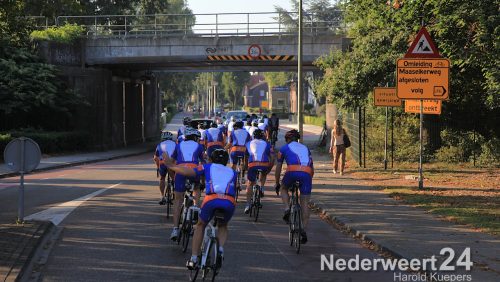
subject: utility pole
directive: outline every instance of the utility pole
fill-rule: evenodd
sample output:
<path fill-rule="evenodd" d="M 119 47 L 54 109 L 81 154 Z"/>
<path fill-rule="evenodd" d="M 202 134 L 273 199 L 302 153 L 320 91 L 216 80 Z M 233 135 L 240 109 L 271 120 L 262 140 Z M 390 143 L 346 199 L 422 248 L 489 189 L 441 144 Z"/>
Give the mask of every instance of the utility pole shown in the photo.
<path fill-rule="evenodd" d="M 299 0 L 299 16 L 298 39 L 298 74 L 297 97 L 297 116 L 298 130 L 302 139 L 303 139 L 303 102 L 302 104 L 303 96 L 303 89 L 302 66 L 302 28 L 303 24 L 302 11 L 302 0 Z"/>

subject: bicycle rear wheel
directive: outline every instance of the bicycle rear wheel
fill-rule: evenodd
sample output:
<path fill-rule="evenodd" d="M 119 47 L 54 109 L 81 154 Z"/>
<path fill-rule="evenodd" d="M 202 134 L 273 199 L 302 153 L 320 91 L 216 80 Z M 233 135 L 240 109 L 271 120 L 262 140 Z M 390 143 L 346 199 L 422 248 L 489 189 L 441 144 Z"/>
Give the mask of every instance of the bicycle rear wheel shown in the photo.
<path fill-rule="evenodd" d="M 293 207 L 292 207 L 289 220 L 289 240 L 290 246 L 292 246 L 294 242 L 294 237 L 295 233 L 294 226 L 294 222 L 293 215 L 294 217 Z"/>
<path fill-rule="evenodd" d="M 172 196 L 170 180 L 168 178 L 167 182 L 168 181 L 166 194 L 167 204 L 166 202 L 167 210 L 167 219 L 170 215 L 170 212 L 172 204 Z"/>
<path fill-rule="evenodd" d="M 219 242 L 217 238 L 215 237 L 216 238 L 212 238 L 213 242 L 212 246 L 212 250 L 210 254 L 213 260 L 212 267 L 211 265 L 212 271 L 212 281 L 215 281 L 215 277 L 217 276 L 222 265 L 222 259 L 219 252 Z"/>
<path fill-rule="evenodd" d="M 259 214 L 261 201 L 260 194 L 260 190 L 261 188 L 258 184 L 254 192 L 254 198 L 255 200 L 253 204 L 254 204 L 255 209 L 254 213 L 255 219 L 254 221 L 257 222 Z"/>
<path fill-rule="evenodd" d="M 177 244 L 180 245 L 182 234 L 185 224 L 184 203 L 183 205 L 182 203 L 181 207 L 181 211 L 179 215 L 180 233 L 178 237 L 177 235 Z"/>
<path fill-rule="evenodd" d="M 198 275 L 200 269 L 201 268 L 197 267 L 195 269 L 190 271 L 190 276 L 189 274 L 190 281 L 196 281 L 196 279 Z"/>
<path fill-rule="evenodd" d="M 297 205 L 297 207 L 295 211 L 294 220 L 294 234 L 294 243 L 296 250 L 297 255 L 300 252 L 301 242 L 302 225 L 301 218 L 301 210 L 300 205 Z"/>
<path fill-rule="evenodd" d="M 181 228 L 182 235 L 181 233 L 182 239 L 182 252 L 185 253 L 188 247 L 189 243 L 189 239 L 191 235 L 192 225 L 193 224 L 189 221 L 186 221 L 185 227 L 184 225 L 182 230 Z"/>

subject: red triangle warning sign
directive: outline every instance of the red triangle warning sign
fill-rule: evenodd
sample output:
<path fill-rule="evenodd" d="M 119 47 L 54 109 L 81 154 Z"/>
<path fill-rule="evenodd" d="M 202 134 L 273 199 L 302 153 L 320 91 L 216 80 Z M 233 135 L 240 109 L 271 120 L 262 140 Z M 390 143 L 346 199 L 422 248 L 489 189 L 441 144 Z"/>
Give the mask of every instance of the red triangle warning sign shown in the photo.
<path fill-rule="evenodd" d="M 423 27 L 422 27 L 404 57 L 407 58 L 439 58 L 441 57 L 438 51 L 427 30 Z"/>

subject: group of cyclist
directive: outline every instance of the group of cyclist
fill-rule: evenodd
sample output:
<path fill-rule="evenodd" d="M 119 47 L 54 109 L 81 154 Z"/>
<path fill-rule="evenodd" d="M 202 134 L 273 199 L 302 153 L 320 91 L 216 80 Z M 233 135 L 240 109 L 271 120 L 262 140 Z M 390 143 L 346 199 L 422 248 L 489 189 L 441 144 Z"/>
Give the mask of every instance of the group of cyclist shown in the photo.
<path fill-rule="evenodd" d="M 252 188 L 256 182 L 260 182 L 260 196 L 264 197 L 264 188 L 267 176 L 277 161 L 275 177 L 275 190 L 277 194 L 281 193 L 284 206 L 283 220 L 288 223 L 290 216 L 288 188 L 299 182 L 301 206 L 307 207 L 311 191 L 314 169 L 311 154 L 308 148 L 299 142 L 300 136 L 298 130 L 291 130 L 285 133 L 286 145 L 282 146 L 275 157 L 274 145 L 267 141 L 275 134 L 277 140 L 279 120 L 274 113 L 269 120 L 266 115 L 260 118 L 248 115 L 245 122 L 232 117 L 227 123 L 218 118 L 206 128 L 204 123 L 199 124 L 188 117 L 184 117 L 183 124 L 179 129 L 176 138 L 168 131 L 164 130 L 161 135 L 161 142 L 155 150 L 154 158 L 160 179 L 161 206 L 171 200 L 165 198 L 165 180 L 169 174 L 174 188 L 173 207 L 173 228 L 170 239 L 176 240 L 179 235 L 179 225 L 182 202 L 187 180 L 195 184 L 193 193 L 195 205 L 201 207 L 197 225 L 193 234 L 192 255 L 186 266 L 193 270 L 197 265 L 205 227 L 213 217 L 216 210 L 223 211 L 224 219 L 218 222 L 219 253 L 224 254 L 223 247 L 227 239 L 227 224 L 233 216 L 235 210 L 238 174 L 235 170 L 238 163 L 246 172 L 246 204 L 244 212 L 249 213 Z M 306 229 L 309 217 L 308 208 L 303 208 L 303 226 L 301 240 L 302 245 L 307 242 Z M 204 184 L 205 197 L 200 205 L 200 187 Z M 287 163 L 287 169 L 281 182 L 281 174 L 283 161 Z M 259 172 L 261 179 L 256 179 Z M 231 167 L 226 166 L 230 160 Z"/>

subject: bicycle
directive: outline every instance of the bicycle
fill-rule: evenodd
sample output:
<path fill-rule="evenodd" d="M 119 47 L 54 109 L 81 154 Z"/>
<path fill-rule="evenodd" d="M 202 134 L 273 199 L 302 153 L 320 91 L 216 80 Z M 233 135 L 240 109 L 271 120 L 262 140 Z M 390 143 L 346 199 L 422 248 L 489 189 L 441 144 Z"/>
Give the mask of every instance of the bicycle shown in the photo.
<path fill-rule="evenodd" d="M 275 147 L 276 141 L 277 143 L 278 135 L 278 129 L 271 129 L 271 137 L 270 139 L 272 147 Z"/>
<path fill-rule="evenodd" d="M 244 185 L 243 179 L 244 175 L 244 171 L 242 165 L 243 159 L 244 158 L 240 156 L 236 158 L 238 158 L 236 170 L 237 174 L 236 191 L 235 197 L 235 201 L 238 202 L 238 197 L 242 189 L 241 187 Z"/>
<path fill-rule="evenodd" d="M 170 214 L 171 209 L 173 205 L 173 196 L 172 189 L 173 185 L 172 184 L 172 180 L 170 176 L 171 175 L 167 173 L 167 185 L 165 190 L 165 194 L 163 195 L 166 199 L 167 217 L 168 218 Z"/>
<path fill-rule="evenodd" d="M 319 137 L 318 144 L 319 147 L 323 147 L 326 146 L 327 140 L 327 136 L 328 134 L 327 129 L 326 122 L 327 121 L 323 122 L 323 127 L 322 132 L 321 132 Z"/>
<path fill-rule="evenodd" d="M 215 281 L 215 277 L 217 276 L 222 265 L 222 256 L 219 251 L 219 242 L 216 233 L 217 222 L 220 220 L 224 220 L 224 211 L 217 208 L 214 212 L 213 224 L 209 222 L 206 227 L 204 236 L 201 248 L 201 254 L 198 259 L 199 263 L 196 268 L 190 271 L 190 281 L 195 281 L 201 269 L 202 275 L 202 279 L 205 280 L 209 275 L 211 271 L 212 273 L 211 281 Z"/>
<path fill-rule="evenodd" d="M 257 222 L 259 214 L 260 209 L 262 208 L 261 199 L 261 191 L 262 187 L 258 184 L 259 179 L 260 181 L 260 176 L 263 171 L 259 169 L 257 170 L 256 183 L 252 188 L 252 196 L 250 200 L 250 209 L 249 213 L 250 217 L 254 216 L 255 220 L 253 221 Z"/>
<path fill-rule="evenodd" d="M 290 189 L 291 195 L 289 205 L 290 212 L 289 227 L 289 238 L 290 246 L 294 245 L 296 250 L 297 255 L 300 251 L 301 242 L 302 226 L 302 210 L 299 201 L 299 197 L 298 193 L 300 184 L 297 180 Z"/>
<path fill-rule="evenodd" d="M 184 200 L 182 204 L 179 222 L 181 223 L 180 233 L 177 239 L 177 244 L 181 244 L 182 248 L 182 252 L 186 252 L 189 243 L 189 239 L 192 235 L 193 231 L 193 225 L 198 221 L 199 208 L 194 206 L 194 199 L 193 195 L 194 185 L 189 179 L 186 182 L 186 191 L 184 195 Z"/>

